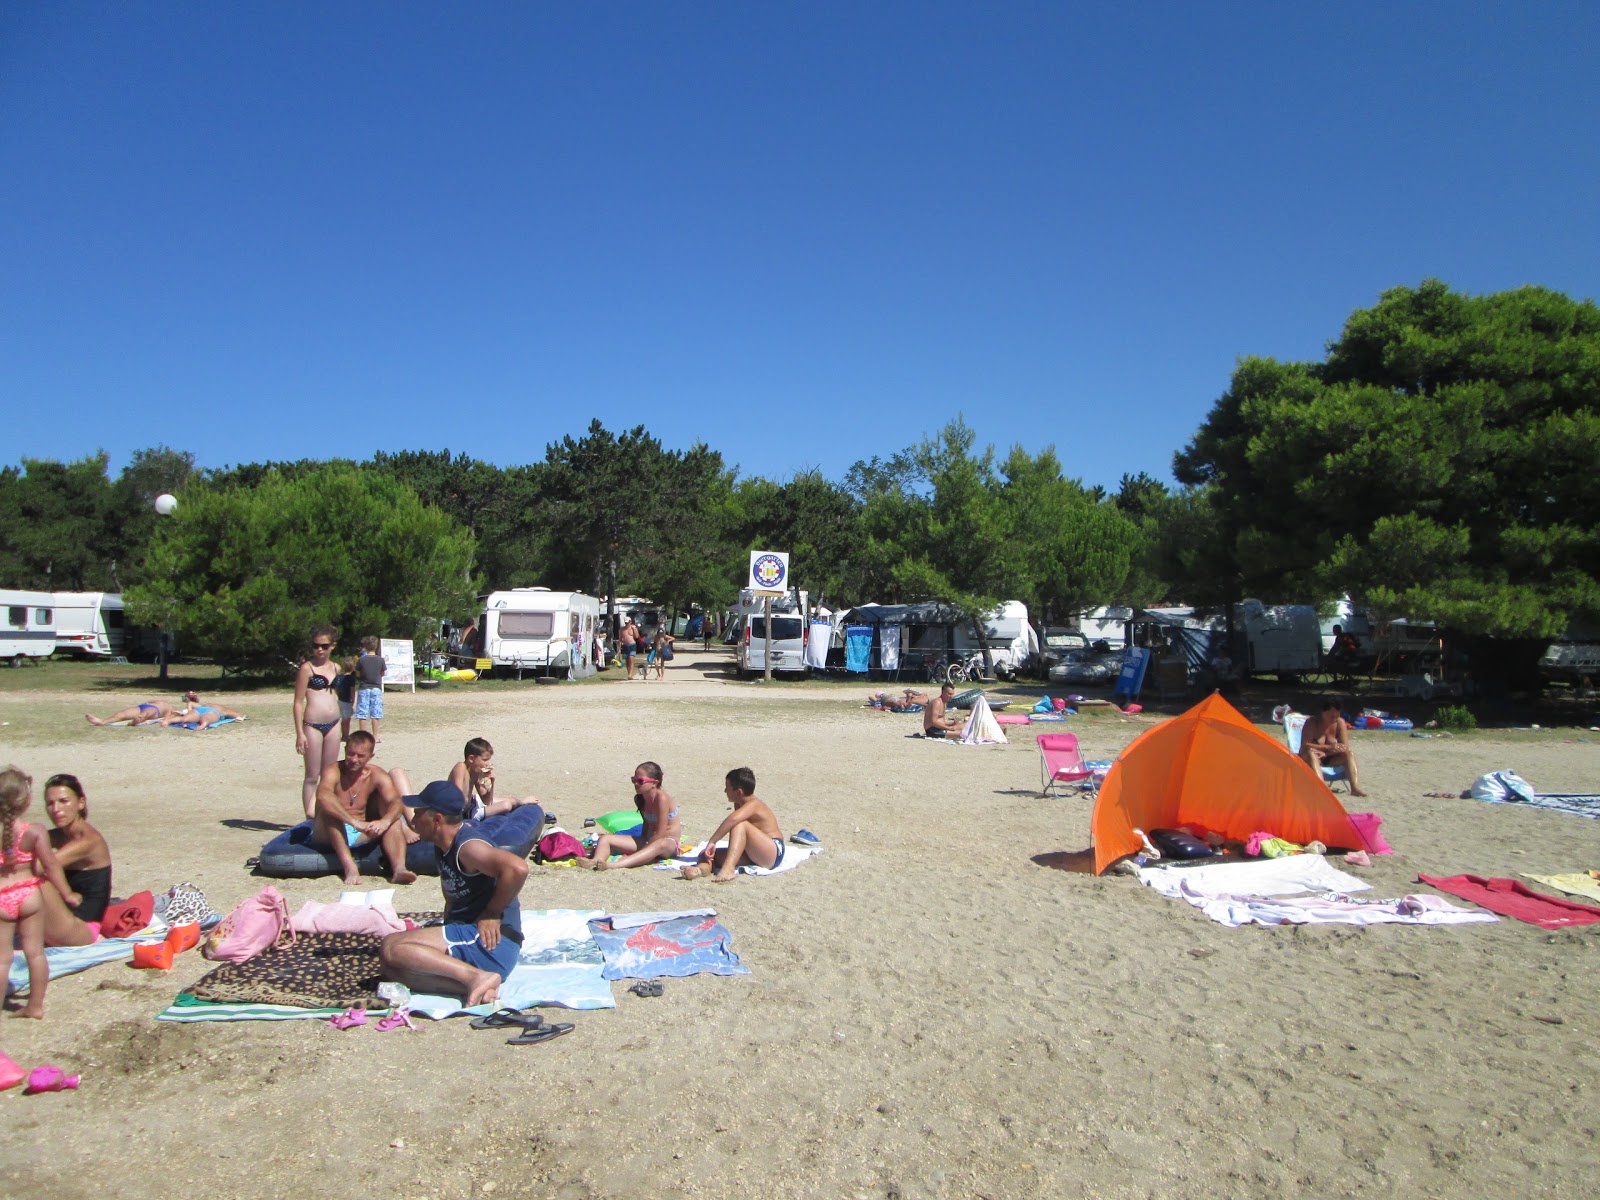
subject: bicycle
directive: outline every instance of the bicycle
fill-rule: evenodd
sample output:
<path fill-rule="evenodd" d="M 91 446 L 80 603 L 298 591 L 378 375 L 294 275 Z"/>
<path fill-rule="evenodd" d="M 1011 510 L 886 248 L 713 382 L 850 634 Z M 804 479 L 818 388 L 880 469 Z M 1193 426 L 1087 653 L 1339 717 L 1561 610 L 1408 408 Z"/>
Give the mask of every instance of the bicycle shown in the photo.
<path fill-rule="evenodd" d="M 968 657 L 951 662 L 946 669 L 944 681 L 954 684 L 964 682 L 978 682 L 983 678 L 984 660 L 982 652 L 974 652 Z"/>

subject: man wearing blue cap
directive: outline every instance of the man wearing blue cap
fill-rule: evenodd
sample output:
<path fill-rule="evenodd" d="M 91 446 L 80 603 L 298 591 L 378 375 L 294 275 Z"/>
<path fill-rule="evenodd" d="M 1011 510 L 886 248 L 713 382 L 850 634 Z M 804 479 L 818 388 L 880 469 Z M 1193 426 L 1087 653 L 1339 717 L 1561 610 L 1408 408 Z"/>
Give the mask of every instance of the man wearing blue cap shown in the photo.
<path fill-rule="evenodd" d="M 516 964 L 522 941 L 518 895 L 529 871 L 525 859 L 494 846 L 475 822 L 464 821 L 465 798 L 459 787 L 447 781 L 435 781 L 404 803 L 413 810 L 412 829 L 436 846 L 445 906 L 444 924 L 405 931 L 384 937 L 380 951 L 384 978 L 400 981 L 416 992 L 464 994 L 467 1007 L 495 1000 L 500 985 Z"/>

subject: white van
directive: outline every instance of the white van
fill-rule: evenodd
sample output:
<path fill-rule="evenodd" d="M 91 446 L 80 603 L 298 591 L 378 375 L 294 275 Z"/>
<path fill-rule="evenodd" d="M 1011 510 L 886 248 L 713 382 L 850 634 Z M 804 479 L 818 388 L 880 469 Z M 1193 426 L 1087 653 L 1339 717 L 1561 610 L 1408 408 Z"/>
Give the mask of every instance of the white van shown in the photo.
<path fill-rule="evenodd" d="M 55 609 L 56 649 L 61 652 L 100 658 L 126 657 L 127 648 L 124 606 L 120 593 L 86 592 L 55 592 L 53 596 Z"/>
<path fill-rule="evenodd" d="M 593 651 L 595 634 L 601 623 L 602 601 L 578 592 L 557 592 L 541 586 L 494 592 L 485 598 L 485 609 L 480 625 L 482 656 L 491 660 L 494 669 L 513 669 L 572 679 L 586 678 L 596 673 Z"/>
<path fill-rule="evenodd" d="M 773 598 L 771 602 L 772 668 L 774 672 L 806 672 L 805 643 L 809 595 L 804 591 L 793 591 L 786 596 Z M 747 590 L 742 592 L 736 611 L 740 625 L 737 643 L 738 669 L 743 676 L 764 675 L 766 668 L 767 630 L 763 599 L 752 595 Z"/>
<path fill-rule="evenodd" d="M 0 590 L 0 659 L 9 660 L 13 666 L 20 666 L 27 658 L 48 658 L 56 649 L 56 633 L 54 617 L 54 597 L 52 593 L 14 590 Z"/>

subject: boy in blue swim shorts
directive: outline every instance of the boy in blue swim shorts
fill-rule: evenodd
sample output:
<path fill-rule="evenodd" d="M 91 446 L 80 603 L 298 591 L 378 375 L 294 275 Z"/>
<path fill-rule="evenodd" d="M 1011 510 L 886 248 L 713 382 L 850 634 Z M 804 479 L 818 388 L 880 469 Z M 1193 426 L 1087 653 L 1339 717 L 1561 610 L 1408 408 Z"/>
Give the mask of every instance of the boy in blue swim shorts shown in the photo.
<path fill-rule="evenodd" d="M 476 823 L 464 820 L 465 798 L 459 787 L 448 781 L 435 781 L 404 803 L 413 810 L 412 829 L 436 846 L 445 905 L 444 924 L 405 931 L 384 937 L 380 951 L 383 978 L 402 982 L 414 991 L 463 995 L 468 1008 L 495 1000 L 501 983 L 516 965 L 523 941 L 518 896 L 529 871 L 525 859 L 493 846 Z"/>

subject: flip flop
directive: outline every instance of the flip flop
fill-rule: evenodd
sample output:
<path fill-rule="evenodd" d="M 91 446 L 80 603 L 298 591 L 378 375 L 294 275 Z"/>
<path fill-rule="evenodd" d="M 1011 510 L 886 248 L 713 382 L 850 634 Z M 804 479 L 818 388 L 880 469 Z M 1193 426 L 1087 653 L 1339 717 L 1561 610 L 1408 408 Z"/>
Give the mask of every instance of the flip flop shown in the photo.
<path fill-rule="evenodd" d="M 664 985 L 660 980 L 639 981 L 627 990 L 641 998 L 661 997 L 664 992 Z"/>
<path fill-rule="evenodd" d="M 544 1025 L 544 1018 L 537 1012 L 531 1011 L 525 1012 L 509 1008 L 501 1008 L 495 1012 L 474 1019 L 469 1027 L 476 1030 L 518 1029 L 529 1031 L 537 1029 Z"/>
<path fill-rule="evenodd" d="M 542 1043 L 571 1032 L 575 1026 L 571 1023 L 550 1023 L 535 1029 L 528 1030 L 516 1037 L 507 1039 L 506 1045 L 529 1045 Z"/>
<path fill-rule="evenodd" d="M 331 1018 L 326 1022 L 330 1026 L 340 1030 L 344 1030 L 367 1023 L 367 1013 L 364 1007 L 353 1007 L 349 1008 L 343 1013 Z"/>

